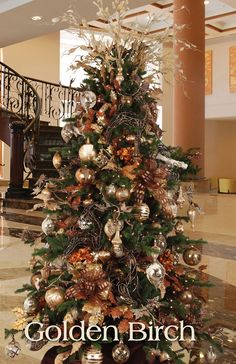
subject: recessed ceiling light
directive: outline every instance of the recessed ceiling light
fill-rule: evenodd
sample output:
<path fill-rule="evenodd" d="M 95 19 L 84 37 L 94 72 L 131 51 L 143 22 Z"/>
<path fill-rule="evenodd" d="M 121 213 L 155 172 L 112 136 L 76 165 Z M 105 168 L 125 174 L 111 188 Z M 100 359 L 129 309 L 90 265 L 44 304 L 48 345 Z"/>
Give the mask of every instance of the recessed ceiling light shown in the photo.
<path fill-rule="evenodd" d="M 207 5 L 211 2 L 209 0 L 205 0 L 204 3 L 206 5 Z"/>
<path fill-rule="evenodd" d="M 34 21 L 38 21 L 42 20 L 42 16 L 33 16 L 31 19 Z"/>

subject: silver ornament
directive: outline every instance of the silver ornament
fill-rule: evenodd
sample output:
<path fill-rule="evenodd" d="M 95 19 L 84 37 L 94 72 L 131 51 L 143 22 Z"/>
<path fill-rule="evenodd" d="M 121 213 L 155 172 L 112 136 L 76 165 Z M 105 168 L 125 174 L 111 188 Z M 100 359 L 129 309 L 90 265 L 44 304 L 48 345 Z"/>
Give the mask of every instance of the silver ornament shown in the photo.
<path fill-rule="evenodd" d="M 87 230 L 91 228 L 92 226 L 92 221 L 88 220 L 84 215 L 81 215 L 80 219 L 78 220 L 77 224 L 81 230 Z"/>
<path fill-rule="evenodd" d="M 196 212 L 195 208 L 190 205 L 189 210 L 188 208 L 187 214 L 191 223 L 192 231 L 196 230 L 195 229 L 195 224 Z"/>
<path fill-rule="evenodd" d="M 214 364 L 217 358 L 217 356 L 211 345 L 206 353 L 207 363 L 212 364 Z"/>
<path fill-rule="evenodd" d="M 94 107 L 97 101 L 97 98 L 95 93 L 91 91 L 86 91 L 80 94 L 80 102 L 83 108 L 86 110 L 90 109 Z"/>
<path fill-rule="evenodd" d="M 112 352 L 112 356 L 115 362 L 119 364 L 123 364 L 127 362 L 130 356 L 130 351 L 127 345 L 124 344 L 122 340 L 118 343 L 118 344 L 114 346 Z"/>
<path fill-rule="evenodd" d="M 163 254 L 167 247 L 167 244 L 166 239 L 161 232 L 160 232 L 158 236 L 154 241 L 154 243 L 153 247 L 158 250 L 159 250 L 159 255 Z"/>
<path fill-rule="evenodd" d="M 93 347 L 91 347 L 86 350 L 85 351 L 82 356 L 81 363 L 84 364 L 103 364 L 103 355 L 101 350 L 97 348 Z"/>
<path fill-rule="evenodd" d="M 43 221 L 41 226 L 42 228 L 42 230 L 44 234 L 49 235 L 54 231 L 55 226 L 53 221 L 48 214 L 45 219 Z"/>
<path fill-rule="evenodd" d="M 200 263 L 201 259 L 201 253 L 199 249 L 193 246 L 190 247 L 185 249 L 183 253 L 183 259 L 186 264 L 192 266 L 198 265 Z"/>
<path fill-rule="evenodd" d="M 135 219 L 141 222 L 146 220 L 148 219 L 150 214 L 150 210 L 149 206 L 145 203 L 140 203 L 142 204 L 136 205 L 134 207 L 134 215 Z"/>
<path fill-rule="evenodd" d="M 178 236 L 178 234 L 183 234 L 184 232 L 184 226 L 182 222 L 180 221 L 178 221 L 175 226 L 175 232 Z"/>
<path fill-rule="evenodd" d="M 21 351 L 20 344 L 13 339 L 5 348 L 5 352 L 6 356 L 10 357 L 8 358 L 13 358 L 17 357 L 20 353 Z"/>
<path fill-rule="evenodd" d="M 147 267 L 146 272 L 147 277 L 150 283 L 154 285 L 156 287 L 154 288 L 159 288 L 159 287 L 163 281 L 165 276 L 165 269 L 162 265 L 162 264 L 158 262 L 155 262 L 153 263 Z"/>
<path fill-rule="evenodd" d="M 86 143 L 87 144 L 82 145 L 79 150 L 79 159 L 80 157 L 81 161 L 86 162 L 93 161 L 96 157 L 97 154 L 94 148 L 94 145 L 90 143 L 89 138 Z"/>
<path fill-rule="evenodd" d="M 114 198 L 117 190 L 117 187 L 113 184 L 111 184 L 105 187 L 105 196 L 108 198 Z"/>
<path fill-rule="evenodd" d="M 182 186 L 179 187 L 178 196 L 176 200 L 177 205 L 182 209 L 184 205 L 185 201 L 183 194 L 183 191 Z"/>
<path fill-rule="evenodd" d="M 24 311 L 29 315 L 34 314 L 37 309 L 37 303 L 35 299 L 31 297 L 27 297 L 24 302 L 23 305 Z"/>
<path fill-rule="evenodd" d="M 65 143 L 68 143 L 72 138 L 74 134 L 74 132 L 70 124 L 66 124 L 62 129 L 61 132 L 61 136 Z"/>

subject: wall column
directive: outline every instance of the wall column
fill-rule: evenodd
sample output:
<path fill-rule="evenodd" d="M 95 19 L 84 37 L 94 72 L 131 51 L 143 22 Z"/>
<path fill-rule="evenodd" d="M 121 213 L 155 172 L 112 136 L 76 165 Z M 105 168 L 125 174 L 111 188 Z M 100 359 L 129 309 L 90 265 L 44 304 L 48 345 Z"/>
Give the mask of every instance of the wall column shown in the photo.
<path fill-rule="evenodd" d="M 181 77 L 181 74 L 176 68 L 174 80 L 174 145 L 179 145 L 185 150 L 189 148 L 199 147 L 202 154 L 197 163 L 202 169 L 199 175 L 204 176 L 204 152 L 205 108 L 205 92 L 204 88 L 205 82 L 205 70 L 204 66 L 205 62 L 205 12 L 203 0 L 174 0 L 174 48 L 175 62 L 180 63 L 183 74 L 186 80 Z M 197 47 L 196 51 L 186 48 L 182 51 L 183 45 L 178 43 L 178 40 L 190 42 Z M 179 26 L 186 24 L 185 28 L 181 31 Z"/>

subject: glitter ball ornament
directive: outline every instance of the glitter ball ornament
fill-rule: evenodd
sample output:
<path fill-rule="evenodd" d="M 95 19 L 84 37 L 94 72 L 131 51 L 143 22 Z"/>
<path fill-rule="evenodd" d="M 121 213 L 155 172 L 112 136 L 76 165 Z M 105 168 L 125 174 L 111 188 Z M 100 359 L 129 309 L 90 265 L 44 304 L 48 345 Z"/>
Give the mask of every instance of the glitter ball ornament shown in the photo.
<path fill-rule="evenodd" d="M 157 288 L 159 288 L 160 284 L 163 282 L 165 275 L 165 270 L 163 266 L 158 262 L 154 262 L 154 263 L 148 266 L 146 270 L 146 274 L 149 281 L 151 283 Z"/>
<path fill-rule="evenodd" d="M 94 92 L 90 91 L 86 91 L 82 93 L 81 92 L 80 98 L 80 102 L 83 108 L 86 110 L 93 108 L 95 106 L 97 99 L 96 94 Z"/>
<path fill-rule="evenodd" d="M 112 356 L 115 362 L 119 364 L 123 364 L 127 362 L 130 356 L 130 351 L 127 345 L 124 344 L 122 340 L 118 343 L 118 344 L 114 346 L 112 352 Z"/>
<path fill-rule="evenodd" d="M 185 290 L 181 292 L 179 296 L 180 301 L 185 304 L 188 304 L 192 302 L 193 298 L 193 296 L 192 292 L 188 290 Z"/>
<path fill-rule="evenodd" d="M 47 215 L 45 219 L 43 221 L 41 227 L 44 234 L 49 235 L 54 231 L 54 227 L 55 227 L 53 220 L 50 217 L 50 215 Z"/>
<path fill-rule="evenodd" d="M 53 287 L 46 291 L 45 296 L 45 300 L 48 305 L 52 310 L 56 309 L 58 305 L 62 304 L 65 300 L 65 291 L 60 287 Z"/>
<path fill-rule="evenodd" d="M 54 168 L 59 169 L 61 166 L 62 162 L 62 158 L 60 153 L 56 152 L 53 157 L 52 161 Z"/>
<path fill-rule="evenodd" d="M 175 226 L 175 232 L 178 236 L 179 235 L 184 233 L 184 226 L 182 222 L 180 221 L 178 221 Z"/>
<path fill-rule="evenodd" d="M 76 171 L 75 176 L 77 182 L 83 185 L 93 183 L 95 179 L 95 172 L 91 169 L 84 167 L 85 168 L 80 168 Z"/>
<path fill-rule="evenodd" d="M 214 364 L 216 362 L 217 356 L 211 345 L 206 353 L 207 363 L 212 364 Z"/>
<path fill-rule="evenodd" d="M 94 145 L 90 143 L 89 138 L 86 143 L 87 144 L 82 145 L 79 150 L 79 159 L 80 157 L 81 161 L 86 162 L 93 161 L 96 157 L 97 154 L 94 148 Z"/>
<path fill-rule="evenodd" d="M 74 134 L 72 127 L 68 124 L 67 124 L 62 128 L 61 132 L 61 136 L 65 143 L 68 143 L 72 138 Z"/>
<path fill-rule="evenodd" d="M 127 201 L 130 197 L 130 190 L 128 188 L 124 187 L 119 187 L 116 192 L 115 195 L 116 199 L 120 202 L 122 202 Z"/>
<path fill-rule="evenodd" d="M 191 266 L 194 266 L 199 264 L 201 260 L 201 253 L 198 248 L 197 248 L 193 246 L 189 248 L 186 248 L 183 253 L 183 259 L 185 263 Z"/>
<path fill-rule="evenodd" d="M 103 355 L 101 350 L 97 348 L 93 347 L 91 347 L 86 350 L 85 351 L 82 356 L 81 363 L 84 364 L 103 364 Z"/>
<path fill-rule="evenodd" d="M 23 305 L 24 311 L 29 315 L 34 314 L 36 312 L 37 308 L 37 304 L 36 300 L 32 297 L 27 297 L 24 302 Z"/>
<path fill-rule="evenodd" d="M 105 187 L 105 196 L 108 198 L 114 198 L 117 190 L 117 187 L 113 184 L 111 184 Z"/>
<path fill-rule="evenodd" d="M 146 220 L 148 219 L 150 214 L 150 210 L 149 206 L 145 203 L 141 203 L 141 204 L 135 206 L 134 209 L 134 215 L 135 219 L 141 222 Z"/>
<path fill-rule="evenodd" d="M 14 358 L 18 356 L 19 356 L 19 355 L 21 351 L 20 344 L 13 339 L 5 348 L 5 352 L 6 356 L 8 356 L 10 358 Z"/>

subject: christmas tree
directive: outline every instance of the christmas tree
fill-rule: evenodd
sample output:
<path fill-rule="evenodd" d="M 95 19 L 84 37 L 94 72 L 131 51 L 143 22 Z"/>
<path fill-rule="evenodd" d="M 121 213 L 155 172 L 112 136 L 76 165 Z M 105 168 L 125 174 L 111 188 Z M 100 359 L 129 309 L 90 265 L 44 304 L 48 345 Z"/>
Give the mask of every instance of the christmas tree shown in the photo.
<path fill-rule="evenodd" d="M 55 153 L 53 162 L 59 173 L 59 178 L 39 183 L 35 190 L 36 196 L 44 201 L 36 207 L 43 207 L 47 216 L 42 224 L 43 234 L 36 240 L 28 236 L 27 243 L 37 243 L 30 267 L 32 273 L 31 284 L 25 284 L 20 291 L 27 290 L 28 294 L 23 307 L 14 309 L 17 319 L 11 330 L 6 330 L 7 335 L 14 335 L 21 330 L 30 350 L 40 350 L 50 338 L 60 344 L 55 363 L 71 363 L 76 360 L 86 363 L 134 363 L 135 351 L 138 345 L 139 362 L 160 362 L 183 363 L 183 351 L 192 349 L 195 343 L 191 330 L 185 332 L 177 347 L 173 339 L 179 335 L 179 327 L 181 322 L 194 328 L 196 340 L 211 339 L 203 327 L 206 316 L 203 303 L 195 287 L 208 286 L 208 282 L 202 279 L 202 273 L 192 268 L 200 263 L 201 257 L 199 246 L 203 241 L 189 239 L 184 233 L 183 221 L 190 220 L 193 226 L 197 208 L 192 199 L 184 197 L 177 171 L 187 168 L 186 164 L 171 158 L 171 152 L 161 142 L 162 132 L 156 123 L 157 115 L 157 105 L 163 67 L 162 49 L 164 41 L 170 41 L 167 34 L 153 37 L 146 32 L 124 31 L 122 23 L 127 3 L 116 0 L 113 4 L 116 12 L 113 17 L 98 2 L 100 18 L 106 18 L 109 38 L 103 42 L 91 33 L 86 35 L 89 41 L 88 54 L 76 62 L 74 68 L 83 67 L 87 75 L 82 84 L 76 112 L 73 118 L 67 120 L 62 130 L 65 147 Z M 158 339 L 142 340 L 152 327 L 162 326 Z M 20 349 L 14 338 L 6 348 L 8 356 L 15 357 Z M 93 327 L 89 335 L 81 339 L 81 329 L 82 322 L 85 329 Z M 185 203 L 189 203 L 188 216 L 183 216 L 179 211 Z M 98 328 L 110 327 L 104 336 L 100 335 Z M 214 359 L 214 352 L 211 347 L 206 355 Z M 182 253 L 184 264 L 179 264 L 179 258 Z M 163 331 L 171 325 L 168 336 Z M 132 329 L 133 340 L 128 341 Z"/>

